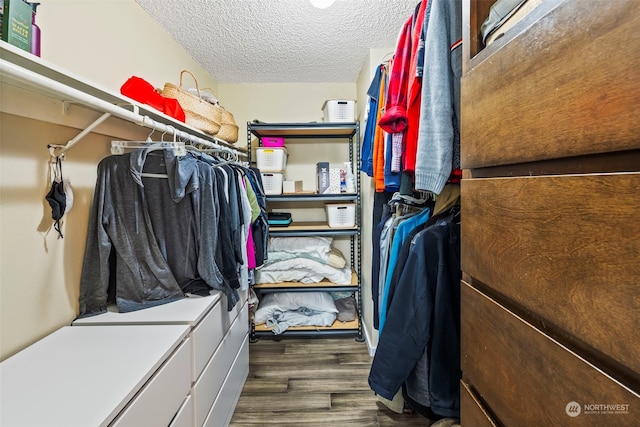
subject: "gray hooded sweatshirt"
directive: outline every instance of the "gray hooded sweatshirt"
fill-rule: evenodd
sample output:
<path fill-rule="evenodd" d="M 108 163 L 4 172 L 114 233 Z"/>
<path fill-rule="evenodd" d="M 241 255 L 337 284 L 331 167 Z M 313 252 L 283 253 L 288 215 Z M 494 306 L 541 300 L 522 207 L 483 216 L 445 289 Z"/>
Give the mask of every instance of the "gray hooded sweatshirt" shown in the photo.
<path fill-rule="evenodd" d="M 99 163 L 94 198 L 89 221 L 85 253 L 81 277 L 79 318 L 106 312 L 108 293 L 113 293 L 119 312 L 133 311 L 178 300 L 192 289 L 212 288 L 220 290 L 228 296 L 229 310 L 239 300 L 237 291 L 224 284 L 223 278 L 214 259 L 216 249 L 218 228 L 215 180 L 210 166 L 190 156 L 176 157 L 172 150 L 157 150 L 162 146 L 150 146 L 127 154 L 107 157 Z M 167 178 L 142 178 L 143 167 L 145 173 L 167 174 Z"/>

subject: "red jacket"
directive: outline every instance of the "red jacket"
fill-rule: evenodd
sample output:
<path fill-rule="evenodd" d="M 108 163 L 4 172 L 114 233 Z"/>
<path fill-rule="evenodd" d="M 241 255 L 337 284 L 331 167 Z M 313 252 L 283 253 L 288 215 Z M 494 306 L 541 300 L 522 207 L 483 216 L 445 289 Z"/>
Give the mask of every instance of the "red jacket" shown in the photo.
<path fill-rule="evenodd" d="M 401 30 L 394 55 L 390 74 L 384 113 L 378 122 L 379 126 L 388 133 L 398 133 L 403 131 L 407 126 L 407 83 L 409 79 L 412 48 L 411 43 L 413 16 L 406 21 Z"/>

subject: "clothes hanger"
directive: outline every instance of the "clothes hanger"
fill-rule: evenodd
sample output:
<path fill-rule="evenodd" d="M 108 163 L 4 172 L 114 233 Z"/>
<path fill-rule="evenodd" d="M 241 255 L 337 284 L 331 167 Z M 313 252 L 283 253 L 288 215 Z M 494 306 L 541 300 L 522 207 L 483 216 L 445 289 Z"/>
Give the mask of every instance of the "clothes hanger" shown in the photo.
<path fill-rule="evenodd" d="M 385 54 L 380 62 L 383 64 L 387 62 L 393 57 L 394 53 L 395 52 L 390 52 L 386 54 Z"/>
<path fill-rule="evenodd" d="M 111 142 L 111 153 L 114 155 L 123 155 L 126 149 L 148 148 L 151 146 L 151 150 L 173 149 L 176 156 L 184 156 L 186 153 L 185 142 L 177 140 L 175 128 L 167 124 L 167 130 L 161 134 L 160 141 L 153 141 L 151 137 L 156 131 L 155 125 L 147 137 L 144 141 L 136 141 L 116 140 Z M 165 141 L 164 137 L 170 129 L 173 129 L 173 141 Z"/>
<path fill-rule="evenodd" d="M 432 200 L 430 194 L 425 195 L 423 198 L 417 198 L 407 195 L 400 194 L 398 191 L 392 197 L 388 203 L 391 207 L 397 204 L 402 204 L 415 207 L 424 207 Z"/>
<path fill-rule="evenodd" d="M 229 149 L 223 147 L 217 148 L 202 148 L 197 146 L 189 145 L 186 148 L 189 150 L 195 151 L 212 155 L 213 159 L 223 159 L 220 161 L 215 163 L 212 167 L 218 167 L 223 166 L 229 164 L 239 164 L 239 157 L 237 153 Z"/>

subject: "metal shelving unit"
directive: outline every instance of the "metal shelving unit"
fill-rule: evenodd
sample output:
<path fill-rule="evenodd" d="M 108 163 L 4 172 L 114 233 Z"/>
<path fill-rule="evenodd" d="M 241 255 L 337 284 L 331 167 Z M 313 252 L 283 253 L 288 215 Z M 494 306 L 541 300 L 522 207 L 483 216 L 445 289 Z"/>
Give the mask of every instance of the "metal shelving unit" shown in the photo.
<path fill-rule="evenodd" d="M 269 232 L 270 236 L 288 237 L 306 236 L 348 237 L 350 241 L 350 260 L 353 271 L 351 285 L 339 285 L 325 280 L 319 283 L 309 284 L 294 282 L 286 282 L 274 284 L 259 284 L 254 286 L 254 290 L 259 293 L 280 292 L 307 292 L 312 291 L 345 292 L 354 292 L 357 305 L 357 319 L 353 322 L 340 323 L 336 321 L 331 327 L 291 327 L 281 335 L 274 336 L 270 329 L 252 322 L 250 331 L 252 342 L 262 337 L 301 336 L 315 336 L 319 335 L 352 337 L 363 342 L 361 287 L 361 204 L 360 159 L 357 154 L 360 140 L 360 131 L 359 122 L 337 123 L 256 123 L 248 122 L 247 127 L 247 144 L 250 163 L 252 152 L 252 137 L 257 137 L 260 145 L 262 137 L 284 137 L 288 144 L 314 143 L 321 139 L 326 140 L 343 140 L 348 144 L 349 160 L 354 167 L 356 193 L 322 194 L 301 193 L 297 194 L 267 195 L 268 204 L 283 202 L 301 205 L 330 202 L 354 202 L 356 206 L 355 217 L 355 226 L 351 228 L 330 228 L 327 223 L 317 222 L 307 222 L 293 223 L 287 227 L 270 227 Z"/>

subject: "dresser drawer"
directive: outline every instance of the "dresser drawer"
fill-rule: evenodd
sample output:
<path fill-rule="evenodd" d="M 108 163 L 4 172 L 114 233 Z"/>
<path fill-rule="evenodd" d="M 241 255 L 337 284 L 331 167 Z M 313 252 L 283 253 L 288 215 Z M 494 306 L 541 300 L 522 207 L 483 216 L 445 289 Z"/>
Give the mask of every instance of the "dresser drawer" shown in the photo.
<path fill-rule="evenodd" d="M 227 328 L 222 324 L 221 319 L 223 318 L 221 301 L 220 300 L 191 332 L 193 360 L 192 381 L 195 382 L 202 372 L 206 364 L 210 359 L 224 336 Z"/>
<path fill-rule="evenodd" d="M 576 402 L 581 411 L 579 426 L 635 426 L 640 418 L 639 395 L 617 382 L 583 359 L 474 288 L 463 281 L 461 300 L 461 365 L 464 378 L 473 388 L 500 425 L 511 426 L 552 426 L 571 425 L 571 415 L 576 413 L 567 410 Z M 596 413 L 589 412 L 606 405 L 618 409 L 621 413 Z"/>
<path fill-rule="evenodd" d="M 463 109 L 461 120 L 461 168 L 468 169 L 640 148 L 637 131 L 640 127 L 640 112 L 637 107 L 640 96 L 640 81 L 637 71 L 640 67 L 640 38 L 633 36 L 640 26 L 640 10 L 637 0 L 619 0 L 607 2 L 605 8 L 600 1 L 564 0 L 546 15 L 503 45 L 497 43 L 485 49 L 484 59 L 465 74 L 461 81 L 461 102 Z"/>
<path fill-rule="evenodd" d="M 231 312 L 226 310 L 227 304 L 227 298 L 223 295 L 221 298 L 220 304 L 222 304 L 223 310 L 221 314 L 220 321 L 223 328 L 226 332 L 229 329 L 240 313 L 245 307 L 248 296 L 248 291 L 244 290 L 238 290 L 240 300 L 234 307 Z"/>
<path fill-rule="evenodd" d="M 201 374 L 205 366 L 228 331 L 230 327 L 240 312 L 246 305 L 246 291 L 240 291 L 240 300 L 231 311 L 227 311 L 227 299 L 223 294 L 218 302 L 194 329 L 191 335 L 193 339 L 192 345 L 193 359 L 194 357 L 193 365 L 192 380 L 195 382 Z"/>
<path fill-rule="evenodd" d="M 168 425 L 179 409 L 190 389 L 190 344 L 188 338 L 180 346 L 158 370 L 111 425 L 115 427 L 163 426 Z"/>
<path fill-rule="evenodd" d="M 462 270 L 471 277 L 510 299 L 543 320 L 546 326 L 557 329 L 577 346 L 583 347 L 595 356 L 599 353 L 607 354 L 623 367 L 629 368 L 640 376 L 640 341 L 635 337 L 640 324 L 637 281 L 640 276 L 640 196 L 640 173 L 504 178 L 463 180 L 461 187 L 462 200 L 461 253 Z"/>
<path fill-rule="evenodd" d="M 182 405 L 173 419 L 169 425 L 169 427 L 194 427 L 194 416 L 193 399 L 191 395 L 188 395 L 185 399 Z"/>
<path fill-rule="evenodd" d="M 248 334 L 248 308 L 246 304 L 243 304 L 243 309 L 230 328 L 194 386 L 192 394 L 194 398 L 196 427 L 202 425 L 219 392 L 226 377 L 229 372 L 244 341 Z"/>
<path fill-rule="evenodd" d="M 204 427 L 215 427 L 228 426 L 233 414 L 249 371 L 249 340 L 247 335 L 229 373 L 226 378 L 222 387 L 204 423 Z"/>
<path fill-rule="evenodd" d="M 460 424 L 466 427 L 497 427 L 497 426 L 482 404 L 474 394 L 467 384 L 463 381 L 461 381 L 460 388 L 460 409 L 461 417 Z"/>

